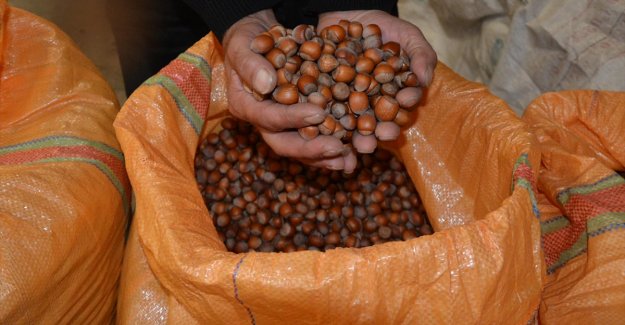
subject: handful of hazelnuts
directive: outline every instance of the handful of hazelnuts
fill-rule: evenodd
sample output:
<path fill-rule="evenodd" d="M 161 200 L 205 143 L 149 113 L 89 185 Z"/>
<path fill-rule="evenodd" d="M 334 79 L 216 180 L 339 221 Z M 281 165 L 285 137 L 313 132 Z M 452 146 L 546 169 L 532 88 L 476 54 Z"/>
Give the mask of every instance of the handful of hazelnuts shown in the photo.
<path fill-rule="evenodd" d="M 312 25 L 299 25 L 291 30 L 278 25 L 274 26 L 254 38 L 251 44 L 251 50 L 264 56 L 275 67 L 277 74 L 277 85 L 272 94 L 272 99 L 279 103 L 289 105 L 306 102 L 316 105 L 326 110 L 329 114 L 321 124 L 299 129 L 299 134 L 306 139 L 312 139 L 320 135 L 331 135 L 343 140 L 350 139 L 353 131 L 365 136 L 375 134 L 378 140 L 389 140 L 382 138 L 385 132 L 377 132 L 386 128 L 406 125 L 410 121 L 409 112 L 414 107 L 401 107 L 394 96 L 404 87 L 418 87 L 418 77 L 410 71 L 410 59 L 397 42 L 382 43 L 381 30 L 377 24 L 364 25 L 355 21 L 341 20 L 338 24 L 326 27 L 317 35 Z M 262 100 L 262 96 L 255 94 L 257 99 Z"/>

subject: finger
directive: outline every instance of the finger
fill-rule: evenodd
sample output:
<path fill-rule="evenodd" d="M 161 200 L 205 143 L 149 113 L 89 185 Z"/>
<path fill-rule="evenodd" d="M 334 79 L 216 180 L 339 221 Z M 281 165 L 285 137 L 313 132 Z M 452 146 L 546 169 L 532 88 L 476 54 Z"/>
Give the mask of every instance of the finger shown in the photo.
<path fill-rule="evenodd" d="M 292 105 L 285 105 L 277 103 L 272 100 L 257 101 L 253 96 L 245 91 L 238 76 L 233 70 L 229 70 L 230 72 L 229 102 L 230 110 L 236 117 L 248 121 L 253 124 L 267 130 L 274 132 L 286 129 L 299 128 L 311 125 L 315 125 L 323 122 L 327 114 L 323 109 L 315 105 L 304 103 L 299 103 Z"/>
<path fill-rule="evenodd" d="M 263 32 L 267 28 L 261 24 L 250 22 L 245 22 L 236 26 L 236 30 L 231 33 L 226 49 L 226 59 L 230 62 L 230 66 L 235 70 L 245 84 L 250 85 L 256 91 L 262 94 L 267 94 L 275 88 L 277 82 L 277 78 L 275 70 L 271 63 L 262 56 L 251 51 L 250 45 L 255 36 Z"/>
<path fill-rule="evenodd" d="M 359 132 L 354 132 L 352 136 L 352 143 L 355 149 L 360 153 L 372 153 L 377 146 L 377 140 L 375 135 L 368 135 L 364 136 L 358 133 Z"/>
<path fill-rule="evenodd" d="M 408 108 L 412 107 L 417 104 L 420 100 L 423 92 L 422 88 L 414 87 L 407 87 L 400 90 L 396 95 L 396 99 L 401 107 Z"/>
<path fill-rule="evenodd" d="M 401 34 L 401 43 L 402 47 L 410 57 L 411 63 L 410 62 L 411 69 L 417 76 L 421 85 L 429 86 L 437 60 L 436 54 L 421 32 L 418 27 L 408 23 L 409 25 L 405 32 Z"/>
<path fill-rule="evenodd" d="M 344 165 L 344 172 L 349 174 L 353 172 L 357 166 L 357 158 L 355 152 L 353 148 L 350 148 L 350 152 L 344 157 L 345 160 Z"/>
<path fill-rule="evenodd" d="M 350 152 L 346 150 L 340 140 L 331 136 L 319 136 L 311 140 L 304 140 L 296 131 L 280 132 L 269 132 L 260 128 L 260 132 L 266 142 L 278 155 L 288 157 L 299 159 L 320 160 L 325 160 L 333 158 L 342 157 Z"/>
<path fill-rule="evenodd" d="M 375 132 L 375 136 L 381 141 L 390 141 L 394 140 L 398 138 L 400 133 L 400 127 L 396 123 L 392 122 L 379 122 L 376 126 Z"/>

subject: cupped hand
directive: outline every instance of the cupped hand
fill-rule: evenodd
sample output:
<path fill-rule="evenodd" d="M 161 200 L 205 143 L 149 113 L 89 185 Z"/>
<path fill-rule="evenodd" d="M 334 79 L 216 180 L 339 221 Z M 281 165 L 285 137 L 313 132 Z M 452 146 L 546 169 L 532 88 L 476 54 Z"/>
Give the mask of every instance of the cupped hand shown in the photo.
<path fill-rule="evenodd" d="M 392 41 L 397 42 L 410 58 L 410 69 L 417 77 L 421 87 L 430 85 L 437 60 L 436 54 L 417 26 L 385 12 L 376 10 L 357 10 L 353 11 L 327 12 L 319 16 L 318 31 L 330 25 L 338 24 L 340 20 L 357 21 L 363 25 L 374 24 L 378 25 L 382 32 L 382 43 Z M 422 89 L 417 87 L 406 87 L 397 93 L 396 98 L 400 106 L 404 108 L 410 108 L 417 105 L 422 95 Z M 375 135 L 362 136 L 355 133 L 353 139 L 353 145 L 360 152 L 370 152 L 374 150 L 377 144 Z M 379 131 L 377 135 L 380 141 L 388 141 L 396 139 L 399 135 L 399 127 L 389 124 Z"/>
<path fill-rule="evenodd" d="M 229 28 L 224 37 L 225 64 L 228 80 L 228 98 L 230 112 L 236 117 L 249 122 L 257 127 L 266 143 L 279 155 L 298 159 L 309 165 L 348 172 L 352 172 L 356 166 L 356 156 L 351 146 L 345 146 L 338 138 L 321 135 L 311 140 L 306 140 L 297 133 L 297 128 L 320 124 L 327 114 L 318 106 L 306 103 L 300 103 L 292 105 L 282 105 L 270 99 L 259 101 L 246 89 L 251 89 L 259 94 L 270 95 L 277 82 L 277 77 L 274 67 L 262 56 L 251 51 L 250 45 L 255 36 L 278 24 L 272 10 L 263 10 L 243 18 Z"/>

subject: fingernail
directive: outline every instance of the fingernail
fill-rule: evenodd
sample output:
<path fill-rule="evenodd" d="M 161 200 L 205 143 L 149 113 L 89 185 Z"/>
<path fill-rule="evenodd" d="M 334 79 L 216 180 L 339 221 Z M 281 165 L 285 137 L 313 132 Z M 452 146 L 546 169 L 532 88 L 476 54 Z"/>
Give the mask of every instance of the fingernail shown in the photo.
<path fill-rule="evenodd" d="M 334 163 L 331 163 L 326 166 L 328 169 L 333 170 L 342 170 L 343 168 L 343 167 L 339 165 L 341 164 L 338 162 Z"/>
<path fill-rule="evenodd" d="M 266 94 L 271 91 L 274 83 L 273 77 L 274 76 L 265 69 L 260 69 L 256 74 L 254 79 L 253 84 L 254 89 L 262 94 Z"/>
<path fill-rule="evenodd" d="M 323 157 L 328 158 L 335 157 L 341 155 L 343 155 L 344 149 L 341 149 L 337 150 L 333 150 L 327 151 L 323 153 Z"/>
<path fill-rule="evenodd" d="M 432 79 L 433 72 L 431 67 L 427 67 L 424 74 L 424 83 L 426 87 L 429 86 L 430 86 Z"/>
<path fill-rule="evenodd" d="M 325 120 L 326 114 L 313 114 L 315 115 L 308 116 L 304 118 L 304 121 L 307 123 L 312 125 L 321 123 Z"/>

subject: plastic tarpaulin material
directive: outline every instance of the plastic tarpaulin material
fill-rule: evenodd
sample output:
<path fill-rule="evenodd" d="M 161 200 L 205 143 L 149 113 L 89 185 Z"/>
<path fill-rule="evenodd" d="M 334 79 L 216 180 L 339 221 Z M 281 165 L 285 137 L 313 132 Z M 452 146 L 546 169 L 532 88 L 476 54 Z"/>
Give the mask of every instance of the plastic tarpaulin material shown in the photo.
<path fill-rule="evenodd" d="M 542 154 L 542 163 L 538 186 L 541 194 L 541 223 L 548 277 L 546 283 L 540 310 L 540 319 L 542 324 L 621 324 L 625 322 L 625 179 L 616 172 L 625 170 L 625 92 L 569 91 L 545 94 L 533 101 L 526 111 L 523 118 L 531 126 L 539 141 Z"/>
<path fill-rule="evenodd" d="M 441 63 L 437 67 L 433 84 L 427 90 L 417 117 L 397 141 L 388 145 L 403 161 L 423 200 L 436 234 L 402 242 L 395 242 L 359 249 L 340 248 L 326 252 L 266 253 L 235 254 L 227 251 L 218 236 L 195 180 L 194 157 L 198 144 L 206 134 L 217 131 L 219 122 L 228 115 L 222 49 L 213 35 L 209 34 L 150 79 L 129 98 L 115 121 L 116 131 L 126 157 L 126 167 L 135 190 L 137 206 L 123 268 L 118 320 L 122 324 L 162 323 L 241 324 L 327 324 L 342 323 L 382 324 L 499 323 L 524 324 L 533 319 L 539 304 L 544 271 L 540 242 L 540 230 L 533 187 L 535 178 L 532 167 L 538 165 L 539 157 L 528 129 L 502 101 L 492 95 L 481 85 L 466 81 Z"/>
<path fill-rule="evenodd" d="M 25 11 L 9 7 L 5 1 L 0 1 L 0 41 L 1 45 L 0 94 L 0 323 L 5 324 L 99 324 L 112 322 L 117 298 L 130 189 L 120 148 L 115 136 L 112 123 L 119 109 L 114 93 L 92 64 L 66 35 L 50 23 Z"/>

